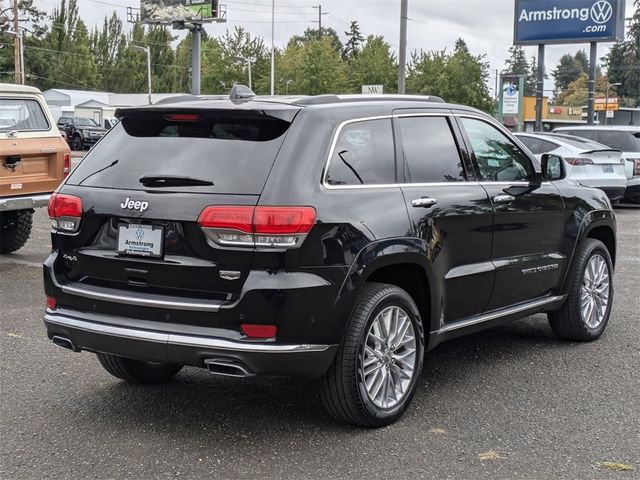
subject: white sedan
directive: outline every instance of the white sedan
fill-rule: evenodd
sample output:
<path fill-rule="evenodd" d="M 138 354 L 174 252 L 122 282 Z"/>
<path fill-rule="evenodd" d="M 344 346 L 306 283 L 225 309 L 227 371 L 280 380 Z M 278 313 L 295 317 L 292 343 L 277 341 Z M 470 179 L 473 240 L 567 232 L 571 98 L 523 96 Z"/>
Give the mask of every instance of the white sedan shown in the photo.
<path fill-rule="evenodd" d="M 517 133 L 516 136 L 540 161 L 542 154 L 549 153 L 562 157 L 566 163 L 567 177 L 587 186 L 599 188 L 605 192 L 612 202 L 617 202 L 623 198 L 626 189 L 627 179 L 621 151 L 613 149 L 593 141 L 578 137 L 548 133 Z"/>

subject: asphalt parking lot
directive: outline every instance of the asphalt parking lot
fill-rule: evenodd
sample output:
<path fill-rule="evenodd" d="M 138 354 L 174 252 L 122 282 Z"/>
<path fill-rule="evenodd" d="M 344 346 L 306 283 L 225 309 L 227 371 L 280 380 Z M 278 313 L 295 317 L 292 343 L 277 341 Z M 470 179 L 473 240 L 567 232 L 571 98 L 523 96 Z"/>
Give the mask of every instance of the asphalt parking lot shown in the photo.
<path fill-rule="evenodd" d="M 332 421 L 323 411 L 314 381 L 295 379 L 221 379 L 195 368 L 185 368 L 172 382 L 161 386 L 130 386 L 108 376 L 91 353 L 73 354 L 48 342 L 41 319 L 44 307 L 40 264 L 47 254 L 49 242 L 46 210 L 36 212 L 34 233 L 25 248 L 13 255 L 0 257 L 0 479 L 125 478 L 290 478 L 301 479 L 346 478 L 567 479 L 636 478 L 640 477 L 640 286 L 640 209 L 618 209 L 618 260 L 615 281 L 615 304 L 608 329 L 599 341 L 588 344 L 562 343 L 553 337 L 544 317 L 540 315 L 442 345 L 427 355 L 421 388 L 406 415 L 397 424 L 378 430 L 355 429 Z M 618 471 L 601 464 L 608 461 L 632 466 L 634 470 Z"/>

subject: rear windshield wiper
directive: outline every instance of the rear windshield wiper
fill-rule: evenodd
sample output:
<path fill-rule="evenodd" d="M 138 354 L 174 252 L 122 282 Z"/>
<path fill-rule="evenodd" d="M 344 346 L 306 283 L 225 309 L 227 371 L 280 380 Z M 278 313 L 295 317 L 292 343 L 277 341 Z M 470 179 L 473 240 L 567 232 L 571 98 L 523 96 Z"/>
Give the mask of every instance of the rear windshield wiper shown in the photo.
<path fill-rule="evenodd" d="M 214 186 L 213 182 L 207 180 L 183 176 L 164 175 L 162 176 L 144 176 L 140 177 L 139 182 L 147 187 L 167 187 L 190 186 Z"/>

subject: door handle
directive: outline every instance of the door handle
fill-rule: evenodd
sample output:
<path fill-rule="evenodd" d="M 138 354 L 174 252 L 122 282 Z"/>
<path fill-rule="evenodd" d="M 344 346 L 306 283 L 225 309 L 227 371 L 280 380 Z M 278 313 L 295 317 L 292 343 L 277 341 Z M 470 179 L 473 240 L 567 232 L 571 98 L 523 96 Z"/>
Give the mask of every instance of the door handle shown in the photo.
<path fill-rule="evenodd" d="M 493 198 L 494 203 L 509 203 L 515 200 L 515 197 L 512 195 L 506 194 L 502 194 L 494 197 Z"/>
<path fill-rule="evenodd" d="M 418 208 L 429 208 L 437 204 L 437 200 L 429 197 L 420 197 L 422 198 L 414 199 L 412 201 L 412 206 Z"/>

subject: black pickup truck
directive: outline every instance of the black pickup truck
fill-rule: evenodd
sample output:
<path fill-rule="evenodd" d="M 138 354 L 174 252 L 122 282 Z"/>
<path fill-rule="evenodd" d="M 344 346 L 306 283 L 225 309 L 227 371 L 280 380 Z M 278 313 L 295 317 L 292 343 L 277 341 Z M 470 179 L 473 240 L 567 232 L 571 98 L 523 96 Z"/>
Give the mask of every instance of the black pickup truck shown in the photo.
<path fill-rule="evenodd" d="M 58 119 L 57 124 L 59 130 L 64 133 L 67 142 L 72 150 L 81 150 L 85 148 L 89 148 L 104 136 L 108 130 L 97 124 L 93 119 L 77 117 L 67 117 L 63 116 Z"/>

